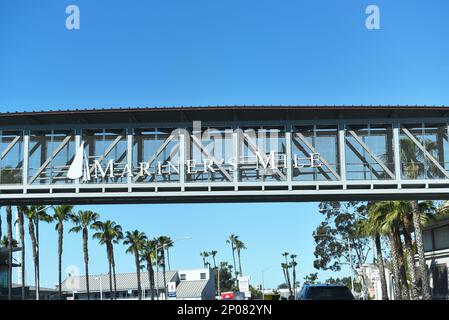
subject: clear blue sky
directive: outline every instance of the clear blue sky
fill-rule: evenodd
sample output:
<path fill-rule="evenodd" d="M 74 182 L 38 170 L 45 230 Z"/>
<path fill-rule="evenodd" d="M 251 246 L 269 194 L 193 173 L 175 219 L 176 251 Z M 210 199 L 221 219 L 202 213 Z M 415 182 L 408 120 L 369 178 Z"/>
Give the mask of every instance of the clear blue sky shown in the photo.
<path fill-rule="evenodd" d="M 340 0 L 281 1 L 267 0 L 193 0 L 147 1 L 79 0 L 67 1 L 1 0 L 0 5 L 0 107 L 2 111 L 40 110 L 45 109 L 134 106 L 246 104 L 415 104 L 437 105 L 449 104 L 449 2 L 445 0 Z M 260 269 L 279 265 L 282 251 L 298 252 L 301 275 L 312 272 L 313 246 L 312 231 L 321 219 L 316 204 L 253 204 L 235 205 L 215 204 L 211 205 L 170 205 L 110 206 L 94 207 L 103 217 L 116 220 L 126 229 L 138 228 L 150 235 L 168 234 L 173 238 L 189 235 L 194 239 L 177 243 L 173 251 L 173 267 L 178 268 L 192 268 L 201 266 L 200 251 L 215 249 L 219 250 L 219 260 L 230 260 L 231 253 L 224 240 L 232 232 L 239 234 L 249 248 L 243 254 L 243 267 L 253 278 L 253 282 L 260 282 Z M 42 285 L 51 286 L 57 281 L 56 232 L 48 225 L 42 228 Z M 76 264 L 82 266 L 82 250 L 79 235 L 67 235 L 63 265 Z M 81 30 L 71 31 L 65 29 L 65 7 L 70 4 L 77 4 L 81 11 Z M 91 269 L 93 273 L 107 271 L 105 250 L 91 240 Z M 370 4 L 379 5 L 381 12 L 381 30 L 366 30 L 365 25 L 365 7 Z M 133 271 L 133 259 L 117 249 L 118 272 Z M 280 267 L 266 272 L 266 286 L 274 286 L 283 281 Z"/>

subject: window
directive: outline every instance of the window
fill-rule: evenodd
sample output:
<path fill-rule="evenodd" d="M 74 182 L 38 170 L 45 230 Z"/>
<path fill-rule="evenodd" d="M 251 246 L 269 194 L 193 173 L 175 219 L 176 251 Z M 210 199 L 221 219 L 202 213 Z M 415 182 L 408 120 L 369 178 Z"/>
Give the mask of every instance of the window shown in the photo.
<path fill-rule="evenodd" d="M 206 278 L 206 273 L 200 273 L 200 278 L 201 280 L 205 280 Z"/>
<path fill-rule="evenodd" d="M 180 274 L 180 280 L 186 280 L 186 274 Z"/>
<path fill-rule="evenodd" d="M 449 226 L 444 226 L 446 227 L 439 228 L 434 230 L 435 250 L 440 250 L 449 248 Z"/>
<path fill-rule="evenodd" d="M 446 264 L 437 264 L 433 270 L 432 269 L 433 287 L 433 292 L 435 296 L 446 296 L 448 293 L 448 275 L 447 268 Z"/>
<path fill-rule="evenodd" d="M 432 233 L 430 230 L 423 232 L 423 238 L 424 248 L 425 252 L 428 252 L 433 250 L 433 246 Z"/>

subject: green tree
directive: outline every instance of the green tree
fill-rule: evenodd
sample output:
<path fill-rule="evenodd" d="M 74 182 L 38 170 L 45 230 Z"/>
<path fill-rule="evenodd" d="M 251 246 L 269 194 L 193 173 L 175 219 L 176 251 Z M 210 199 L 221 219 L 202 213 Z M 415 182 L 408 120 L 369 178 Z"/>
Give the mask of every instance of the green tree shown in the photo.
<path fill-rule="evenodd" d="M 293 295 L 296 299 L 297 295 L 297 288 L 296 271 L 296 267 L 298 264 L 296 260 L 297 256 L 296 254 L 291 254 L 290 257 L 291 261 L 290 264 L 292 268 L 292 272 L 293 290 Z"/>
<path fill-rule="evenodd" d="M 247 249 L 245 245 L 240 239 L 236 239 L 235 242 L 235 249 L 237 253 L 237 255 L 239 266 L 239 272 L 240 276 L 244 276 L 243 275 L 241 260 L 241 251 L 245 249 Z"/>
<path fill-rule="evenodd" d="M 209 254 L 211 256 L 212 256 L 214 267 L 215 270 L 217 268 L 216 263 L 216 262 L 215 258 L 218 252 L 216 250 L 212 250 Z"/>
<path fill-rule="evenodd" d="M 202 257 L 204 269 L 205 268 L 207 267 L 207 262 L 206 260 L 208 256 L 209 258 L 209 252 L 205 251 L 204 251 L 200 253 L 201 258 Z"/>
<path fill-rule="evenodd" d="M 153 262 L 154 264 L 153 258 L 154 260 L 157 243 L 158 242 L 154 239 L 146 239 L 143 244 L 141 251 L 141 255 L 142 259 L 146 262 L 147 270 L 149 278 L 150 290 L 150 296 L 151 300 L 154 300 L 154 287 L 155 289 Z"/>
<path fill-rule="evenodd" d="M 142 249 L 147 238 L 144 233 L 137 230 L 132 231 L 127 231 L 124 239 L 123 244 L 128 246 L 125 253 L 131 253 L 134 255 L 135 259 L 137 277 L 137 281 L 138 299 L 141 300 L 142 298 L 141 280 L 140 273 L 140 252 Z"/>
<path fill-rule="evenodd" d="M 164 291 L 164 296 L 166 300 L 166 295 L 167 291 L 166 274 L 165 247 L 171 245 L 173 242 L 170 237 L 166 236 L 161 236 L 157 238 L 158 246 L 158 247 L 162 249 L 163 250 L 158 250 L 159 254 L 159 264 L 162 268 L 163 275 Z"/>
<path fill-rule="evenodd" d="M 64 227 L 63 225 L 65 221 L 71 219 L 72 215 L 73 206 L 65 205 L 61 205 L 53 208 L 54 212 L 53 218 L 56 222 L 55 230 L 58 232 L 58 287 L 59 299 L 62 299 L 62 265 L 63 243 Z"/>
<path fill-rule="evenodd" d="M 283 270 L 285 280 L 288 286 L 289 292 L 289 296 L 292 297 L 293 297 L 293 293 L 291 281 L 290 277 L 289 268 L 293 267 L 288 263 L 289 252 L 285 252 L 281 255 L 285 258 L 285 263 L 282 263 L 281 266 Z"/>
<path fill-rule="evenodd" d="M 93 224 L 97 221 L 99 217 L 98 213 L 89 210 L 85 211 L 80 211 L 76 214 L 72 214 L 71 219 L 75 226 L 70 229 L 69 233 L 73 232 L 77 233 L 82 232 L 84 265 L 85 267 L 87 298 L 89 301 L 90 299 L 89 276 L 89 271 L 88 264 L 89 260 L 88 247 L 88 238 L 89 240 L 88 231 L 89 229 L 93 229 Z"/>
<path fill-rule="evenodd" d="M 18 224 L 20 238 L 21 248 L 21 282 L 21 287 L 22 300 L 25 300 L 25 288 L 26 282 L 25 284 L 26 274 L 25 258 L 26 256 L 25 245 L 24 214 L 29 210 L 27 206 L 19 206 L 17 207 L 18 213 L 18 215 L 16 223 Z"/>
<path fill-rule="evenodd" d="M 313 284 L 317 284 L 318 282 L 318 273 L 310 273 L 310 274 L 305 276 L 304 279 L 304 283 Z"/>
<path fill-rule="evenodd" d="M 352 272 L 355 273 L 357 269 L 366 263 L 370 250 L 370 239 L 359 235 L 358 232 L 358 225 L 368 216 L 366 203 L 354 201 L 341 203 L 333 201 L 331 202 L 321 202 L 319 206 L 321 212 L 324 216 L 324 220 L 316 229 L 313 234 L 316 245 L 314 253 L 315 257 L 314 268 L 324 270 L 340 271 L 343 263 L 351 265 L 352 261 Z M 366 275 L 362 274 L 361 279 L 365 297 L 368 289 Z"/>
<path fill-rule="evenodd" d="M 365 220 L 360 222 L 359 228 L 359 232 L 364 236 L 369 236 L 373 238 L 375 243 L 376 251 L 376 259 L 375 261 L 379 270 L 382 294 L 382 300 L 388 300 L 388 292 L 385 271 L 385 267 L 382 249 L 381 237 L 382 233 L 382 227 L 380 223 L 374 219 L 373 215 L 370 209 L 368 209 L 369 218 Z"/>
<path fill-rule="evenodd" d="M 40 274 L 39 247 L 39 226 L 41 221 L 48 223 L 52 222 L 52 216 L 46 213 L 46 207 L 42 206 L 30 206 L 26 214 L 29 221 L 29 231 L 32 242 L 33 252 L 33 256 L 35 272 L 36 301 L 40 299 Z"/>
<path fill-rule="evenodd" d="M 110 299 L 113 300 L 115 299 L 116 287 L 116 281 L 114 269 L 115 269 L 113 245 L 114 243 L 118 243 L 119 240 L 123 238 L 123 235 L 121 226 L 116 224 L 116 222 L 109 220 L 103 222 L 99 221 L 93 222 L 92 226 L 97 232 L 94 233 L 92 237 L 98 240 L 100 244 L 106 246 L 106 250 L 108 262 L 109 274 L 110 295 Z"/>
<path fill-rule="evenodd" d="M 413 180 L 422 177 L 425 173 L 431 178 L 438 175 L 439 170 L 433 164 L 429 163 L 429 167 L 426 173 L 423 164 L 424 164 L 427 160 L 421 149 L 409 138 L 400 139 L 401 162 L 403 166 L 402 168 L 403 172 L 408 178 Z M 412 210 L 412 218 L 415 235 L 415 239 L 418 256 L 418 267 L 421 275 L 422 291 L 422 296 L 424 300 L 431 300 L 431 294 L 429 278 L 425 257 L 422 230 L 422 218 L 418 200 L 414 200 L 411 202 Z M 434 151 L 438 150 L 438 146 L 433 142 L 427 139 L 421 142 L 423 143 L 429 153 L 434 153 Z"/>
<path fill-rule="evenodd" d="M 219 277 L 217 274 L 217 278 L 219 278 L 220 290 L 220 292 L 227 292 L 236 290 L 236 289 L 232 274 L 232 267 L 230 264 L 229 266 L 227 262 L 220 262 L 219 265 Z"/>
<path fill-rule="evenodd" d="M 237 241 L 239 236 L 234 234 L 231 234 L 226 242 L 227 243 L 231 245 L 232 254 L 233 258 L 233 266 L 237 265 L 236 264 L 235 253 L 236 248 L 235 247 L 236 239 Z M 234 269 L 235 275 L 235 282 L 237 279 L 237 270 L 236 268 Z"/>
<path fill-rule="evenodd" d="M 375 203 L 369 208 L 370 218 L 373 224 L 380 226 L 380 230 L 388 237 L 390 245 L 394 278 L 394 283 L 396 295 L 396 299 L 402 299 L 404 300 L 409 299 L 409 295 L 404 258 L 400 230 L 401 225 L 402 227 L 401 214 L 401 204 L 397 201 L 381 201 Z"/>
<path fill-rule="evenodd" d="M 8 300 L 12 300 L 12 254 L 13 246 L 12 248 L 13 243 L 12 230 L 12 207 L 8 205 L 6 208 L 7 231 L 7 237 L 8 241 L 7 245 L 8 253 Z"/>

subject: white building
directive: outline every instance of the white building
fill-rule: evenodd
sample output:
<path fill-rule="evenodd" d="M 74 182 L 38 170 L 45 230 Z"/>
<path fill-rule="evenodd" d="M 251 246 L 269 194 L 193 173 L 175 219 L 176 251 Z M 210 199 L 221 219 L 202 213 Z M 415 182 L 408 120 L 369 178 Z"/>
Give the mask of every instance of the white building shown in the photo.
<path fill-rule="evenodd" d="M 165 284 L 162 271 L 154 274 L 154 287 L 153 291 L 154 299 L 164 299 L 167 292 L 167 299 L 188 300 L 211 300 L 215 299 L 215 281 L 212 269 L 195 269 L 191 270 L 167 271 L 165 275 Z M 115 296 L 118 300 L 134 300 L 138 298 L 137 281 L 137 273 L 117 273 L 116 278 L 117 286 Z M 86 276 L 78 276 L 70 276 L 63 281 L 62 288 L 64 294 L 68 299 L 83 300 L 87 299 Z M 104 300 L 110 299 L 111 293 L 109 282 L 109 274 L 102 274 L 100 275 L 89 275 L 89 283 L 90 299 L 97 300 L 103 299 Z M 150 281 L 148 272 L 141 272 L 141 279 L 142 299 L 151 300 Z M 166 293 L 165 286 L 166 285 L 168 289 Z"/>
<path fill-rule="evenodd" d="M 423 228 L 423 238 L 426 261 L 429 271 L 431 291 L 433 299 L 449 299 L 449 282 L 448 277 L 449 255 L 449 217 L 444 217 L 435 222 L 433 222 Z"/>

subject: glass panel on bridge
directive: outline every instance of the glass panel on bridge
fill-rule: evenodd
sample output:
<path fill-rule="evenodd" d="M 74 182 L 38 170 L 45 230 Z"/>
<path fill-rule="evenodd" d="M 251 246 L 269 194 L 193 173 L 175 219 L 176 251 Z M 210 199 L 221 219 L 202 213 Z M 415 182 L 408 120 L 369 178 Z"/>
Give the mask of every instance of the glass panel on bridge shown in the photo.
<path fill-rule="evenodd" d="M 446 161 L 448 161 L 448 154 L 449 150 L 448 139 L 448 128 L 446 124 L 427 124 L 420 123 L 416 124 L 403 124 L 401 127 L 400 137 L 401 173 L 403 179 L 417 180 L 418 179 L 449 179 L 448 169 L 449 165 Z"/>
<path fill-rule="evenodd" d="M 163 183 L 180 182 L 180 169 L 179 165 L 180 159 L 180 132 L 173 128 L 147 128 L 145 129 L 135 129 L 133 139 L 133 165 L 134 175 L 133 182 L 138 183 L 160 182 Z"/>
<path fill-rule="evenodd" d="M 0 131 L 0 184 L 4 185 L 15 184 L 22 184 L 22 179 L 23 153 L 23 131 Z"/>
<path fill-rule="evenodd" d="M 295 126 L 292 133 L 292 143 L 293 181 L 339 181 L 341 176 L 339 161 L 340 157 L 339 154 L 338 129 L 336 125 L 323 126 L 316 125 L 312 126 Z M 310 159 L 313 154 L 318 154 L 322 166 L 316 167 L 310 166 Z"/>
<path fill-rule="evenodd" d="M 393 132 L 392 125 L 346 125 L 346 178 L 349 180 L 395 180 L 393 140 Z"/>
<path fill-rule="evenodd" d="M 30 132 L 30 136 L 28 152 L 29 154 L 28 177 L 28 183 L 36 185 L 63 184 L 73 183 L 73 180 L 68 179 L 66 175 L 67 170 L 75 154 L 75 143 L 74 132 L 71 130 L 35 130 Z"/>
<path fill-rule="evenodd" d="M 85 182 L 90 183 L 127 183 L 127 177 L 122 175 L 123 172 L 127 163 L 127 148 L 126 129 L 84 129 L 82 133 L 84 143 L 84 153 L 89 165 L 88 166 L 88 173 L 91 177 Z M 103 178 L 95 163 L 97 161 L 102 164 L 102 170 L 106 173 Z M 108 168 L 108 163 L 111 161 L 115 162 L 112 169 L 113 173 L 111 175 L 111 169 Z"/>

